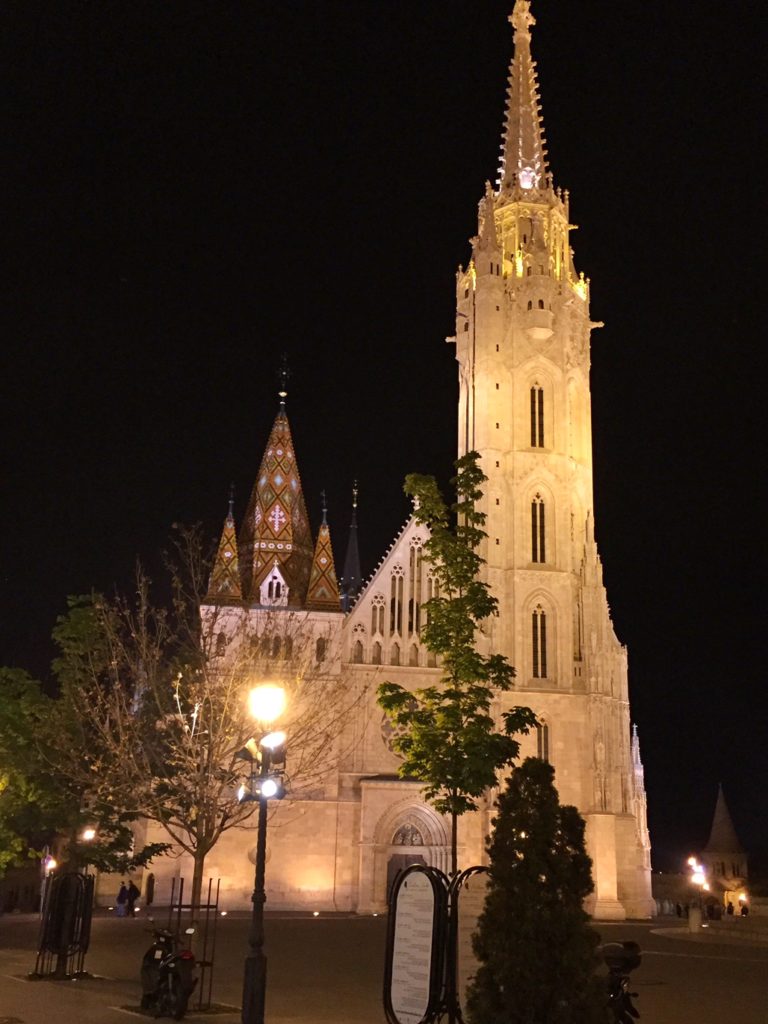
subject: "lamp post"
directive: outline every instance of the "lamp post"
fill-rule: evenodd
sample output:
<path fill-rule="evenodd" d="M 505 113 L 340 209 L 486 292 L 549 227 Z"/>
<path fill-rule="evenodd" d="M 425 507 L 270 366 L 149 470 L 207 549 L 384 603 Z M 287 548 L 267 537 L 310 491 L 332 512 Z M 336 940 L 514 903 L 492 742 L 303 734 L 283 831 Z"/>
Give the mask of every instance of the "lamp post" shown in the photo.
<path fill-rule="evenodd" d="M 707 881 L 703 865 L 698 862 L 695 857 L 689 857 L 687 863 L 691 871 L 690 880 L 698 889 L 699 896 L 698 903 L 698 907 L 692 907 L 689 913 L 689 930 L 695 932 L 703 924 L 704 914 L 704 891 L 709 891 L 710 887 Z M 696 914 L 692 913 L 695 909 Z"/>
<path fill-rule="evenodd" d="M 249 948 L 245 961 L 242 1014 L 242 1024 L 264 1024 L 267 961 L 264 951 L 264 905 L 266 901 L 265 878 L 267 824 L 267 807 L 270 798 L 279 798 L 284 794 L 280 773 L 272 771 L 274 766 L 284 764 L 286 735 L 281 732 L 268 732 L 258 741 L 250 739 L 245 749 L 252 765 L 250 793 L 241 787 L 240 800 L 257 800 L 259 804 L 254 889 L 252 896 L 253 909 L 248 941 Z M 264 685 L 255 688 L 249 692 L 250 714 L 262 728 L 275 721 L 284 711 L 286 702 L 285 692 L 280 686 Z M 253 769 L 257 763 L 260 768 L 257 776 Z"/>

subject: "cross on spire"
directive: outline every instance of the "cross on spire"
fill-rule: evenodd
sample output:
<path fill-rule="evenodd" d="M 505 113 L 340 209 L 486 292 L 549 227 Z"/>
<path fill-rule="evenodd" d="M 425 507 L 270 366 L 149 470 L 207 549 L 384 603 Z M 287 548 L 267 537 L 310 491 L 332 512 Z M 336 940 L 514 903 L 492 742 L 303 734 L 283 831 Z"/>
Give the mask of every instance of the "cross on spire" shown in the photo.
<path fill-rule="evenodd" d="M 278 393 L 281 407 L 285 407 L 285 401 L 287 397 L 287 385 L 291 375 L 288 363 L 288 358 L 285 352 L 281 358 L 280 366 L 277 372 L 277 377 L 280 385 Z"/>

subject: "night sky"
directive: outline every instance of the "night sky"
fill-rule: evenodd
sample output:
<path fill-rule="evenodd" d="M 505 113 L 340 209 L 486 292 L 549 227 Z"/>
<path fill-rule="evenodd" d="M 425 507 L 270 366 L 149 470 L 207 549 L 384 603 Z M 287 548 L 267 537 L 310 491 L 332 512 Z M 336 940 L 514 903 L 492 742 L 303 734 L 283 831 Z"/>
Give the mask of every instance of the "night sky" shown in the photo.
<path fill-rule="evenodd" d="M 202 522 L 212 536 L 219 528 L 233 480 L 241 516 L 277 406 L 275 370 L 284 351 L 292 367 L 288 407 L 309 513 L 318 526 L 321 488 L 327 488 L 337 564 L 343 560 L 352 478 L 360 480 L 363 572 L 370 573 L 408 514 L 401 479 L 415 469 L 447 479 L 454 454 L 457 386 L 453 347 L 454 269 L 467 259 L 485 179 L 495 180 L 511 41 L 510 0 L 262 2 L 26 2 L 3 5 L 5 123 L 3 133 L 7 268 L 2 277 L 4 450 L 0 661 L 47 675 L 50 630 L 69 593 L 129 587 L 137 556 L 155 573 L 174 522 Z M 696 5 L 535 1 L 533 41 L 554 183 L 570 189 L 576 264 L 592 281 L 592 317 L 607 324 L 593 335 L 592 391 L 597 535 L 617 635 L 629 646 L 631 699 L 645 763 L 655 867 L 672 867 L 707 838 L 719 780 L 745 846 L 768 853 L 768 768 L 763 639 L 765 621 L 762 407 L 766 362 L 756 311 L 764 290 L 763 182 L 756 159 L 763 56 L 754 3 L 704 0 Z"/>

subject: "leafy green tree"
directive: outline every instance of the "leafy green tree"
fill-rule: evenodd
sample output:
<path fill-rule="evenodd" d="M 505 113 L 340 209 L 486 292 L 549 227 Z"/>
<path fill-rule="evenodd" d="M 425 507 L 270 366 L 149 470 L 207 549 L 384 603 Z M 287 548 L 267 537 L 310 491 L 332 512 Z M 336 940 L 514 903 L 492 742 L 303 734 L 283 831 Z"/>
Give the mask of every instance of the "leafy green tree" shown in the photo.
<path fill-rule="evenodd" d="M 22 670 L 3 668 L 0 672 L 0 876 L 9 866 L 19 863 L 51 838 L 57 818 L 57 789 L 40 778 L 35 735 L 45 720 L 46 701 L 38 683 Z"/>
<path fill-rule="evenodd" d="M 477 508 L 486 478 L 478 465 L 479 455 L 473 451 L 456 461 L 456 503 L 448 507 L 433 476 L 408 475 L 404 491 L 415 499 L 417 520 L 428 527 L 431 535 L 425 546 L 424 559 L 431 563 L 437 583 L 437 595 L 424 604 L 427 621 L 420 634 L 424 645 L 441 658 L 442 674 L 441 684 L 411 691 L 389 681 L 379 686 L 378 701 L 392 722 L 404 732 L 393 744 L 402 758 L 399 774 L 424 782 L 426 799 L 440 812 L 451 817 L 451 872 L 457 873 L 457 828 L 459 816 L 476 808 L 478 798 L 497 784 L 497 772 L 515 761 L 520 749 L 514 734 L 526 733 L 536 722 L 532 710 L 518 706 L 502 714 L 500 732 L 492 708 L 498 693 L 512 689 L 515 670 L 501 654 L 484 655 L 478 650 L 477 635 L 484 620 L 497 614 L 497 601 L 479 575 L 484 561 L 477 550 L 487 534 L 483 531 L 486 515 Z"/>
<path fill-rule="evenodd" d="M 56 845 L 58 858 L 72 870 L 87 864 L 103 871 L 126 871 L 145 863 L 165 847 L 155 846 L 133 851 L 133 834 L 127 819 L 116 812 L 114 806 L 92 799 L 89 788 L 76 785 L 57 769 L 55 754 L 56 748 L 72 744 L 75 739 L 57 701 L 46 696 L 38 682 L 20 669 L 0 669 L 0 873 L 30 857 L 39 856 L 44 846 Z"/>
<path fill-rule="evenodd" d="M 592 892 L 591 863 L 584 846 L 584 822 L 574 807 L 560 805 L 551 765 L 536 758 L 528 758 L 510 775 L 505 792 L 499 797 L 493 831 L 489 839 L 490 873 L 485 903 L 473 942 L 480 966 L 467 996 L 468 1017 L 473 1024 L 606 1024 L 608 1019 L 605 982 L 596 976 L 598 935 L 589 925 L 582 901 Z"/>

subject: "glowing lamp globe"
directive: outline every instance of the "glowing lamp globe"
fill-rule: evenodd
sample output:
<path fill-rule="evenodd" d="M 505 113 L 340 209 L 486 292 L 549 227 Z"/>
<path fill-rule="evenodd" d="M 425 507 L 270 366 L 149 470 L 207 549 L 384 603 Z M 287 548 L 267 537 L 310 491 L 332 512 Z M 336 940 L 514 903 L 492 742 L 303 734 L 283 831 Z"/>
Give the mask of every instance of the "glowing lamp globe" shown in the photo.
<path fill-rule="evenodd" d="M 280 686 L 265 684 L 250 690 L 248 698 L 250 715 L 257 721 L 263 723 L 270 723 L 279 717 L 286 708 L 286 697 L 285 690 Z"/>

